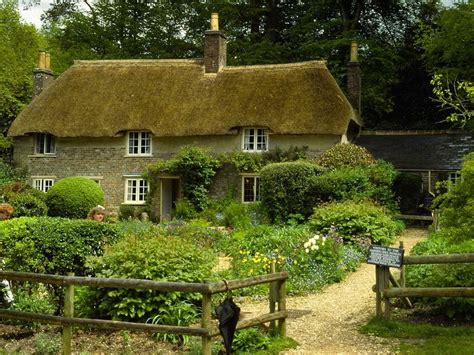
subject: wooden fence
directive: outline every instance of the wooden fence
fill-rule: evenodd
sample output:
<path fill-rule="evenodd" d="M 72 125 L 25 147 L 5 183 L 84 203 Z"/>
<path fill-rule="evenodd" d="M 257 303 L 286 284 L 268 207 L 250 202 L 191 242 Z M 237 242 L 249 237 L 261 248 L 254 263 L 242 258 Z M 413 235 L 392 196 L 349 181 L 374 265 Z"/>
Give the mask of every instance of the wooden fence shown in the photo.
<path fill-rule="evenodd" d="M 195 336 L 202 337 L 202 354 L 207 355 L 211 354 L 212 338 L 219 335 L 219 331 L 215 322 L 212 322 L 212 295 L 266 283 L 270 283 L 270 312 L 251 319 L 242 320 L 238 322 L 237 329 L 242 329 L 269 322 L 273 328 L 277 325 L 274 323 L 278 320 L 277 329 L 281 336 L 286 336 L 286 320 L 287 316 L 286 303 L 286 281 L 288 277 L 288 272 L 284 271 L 237 280 L 232 280 L 214 283 L 194 283 L 160 282 L 138 279 L 117 279 L 82 277 L 70 275 L 66 276 L 18 272 L 0 271 L 0 279 L 15 281 L 24 281 L 65 286 L 64 316 L 55 316 L 4 309 L 0 309 L 0 318 L 14 319 L 28 321 L 37 321 L 49 324 L 63 325 L 63 354 L 71 354 L 72 326 L 90 326 L 105 329 L 121 329 L 147 331 L 151 332 Z M 202 315 L 200 327 L 190 327 L 167 325 L 162 325 L 93 319 L 74 318 L 74 285 L 109 288 L 145 289 L 166 292 L 185 292 L 200 293 L 202 297 Z"/>
<path fill-rule="evenodd" d="M 474 297 L 474 287 L 448 287 L 418 288 L 409 288 L 405 287 L 405 265 L 426 264 L 443 264 L 466 263 L 474 263 L 474 253 L 468 253 L 464 254 L 433 255 L 411 256 L 404 256 L 400 274 L 400 279 L 398 282 L 391 273 L 388 266 L 376 265 L 376 284 L 373 291 L 376 292 L 376 312 L 377 316 L 382 316 L 389 319 L 391 311 L 390 298 L 401 298 L 408 307 L 411 307 L 411 303 L 408 297 Z M 403 244 L 401 244 L 400 248 L 403 248 Z M 391 283 L 394 287 L 389 287 Z"/>

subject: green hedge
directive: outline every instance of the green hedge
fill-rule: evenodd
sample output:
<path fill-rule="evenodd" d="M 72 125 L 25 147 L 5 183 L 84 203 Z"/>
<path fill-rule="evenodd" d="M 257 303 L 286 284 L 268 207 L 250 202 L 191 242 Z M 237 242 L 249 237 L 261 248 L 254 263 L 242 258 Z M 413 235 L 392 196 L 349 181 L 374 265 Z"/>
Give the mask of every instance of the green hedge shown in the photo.
<path fill-rule="evenodd" d="M 317 164 L 328 169 L 336 169 L 348 167 L 358 167 L 369 166 L 375 163 L 375 159 L 366 148 L 349 143 L 341 143 L 333 146 L 322 154 L 317 161 Z"/>
<path fill-rule="evenodd" d="M 304 216 L 309 216 L 315 203 L 314 196 L 310 194 L 310 191 L 312 179 L 320 173 L 322 169 L 312 163 L 304 162 L 285 162 L 266 165 L 260 172 L 260 180 L 262 204 L 264 208 L 268 211 L 269 216 L 272 221 L 283 222 L 287 221 L 291 214 L 301 214 Z"/>
<path fill-rule="evenodd" d="M 60 180 L 51 187 L 46 194 L 46 203 L 48 207 L 48 214 L 54 217 L 85 218 L 90 210 L 95 206 L 104 204 L 104 193 L 99 185 L 92 180 L 84 177 L 68 177 Z"/>
<path fill-rule="evenodd" d="M 391 215 L 385 212 L 383 208 L 369 201 L 363 201 L 359 202 L 351 201 L 329 203 L 316 208 L 309 222 L 312 229 L 324 234 L 329 233 L 333 228 L 344 240 L 357 245 L 363 244 L 367 241 L 388 245 L 394 241 L 403 228 L 402 224 L 392 219 Z"/>
<path fill-rule="evenodd" d="M 89 256 L 102 254 L 104 245 L 117 238 L 117 231 L 115 226 L 86 220 L 72 220 L 61 218 L 39 217 L 22 217 L 0 222 L 0 256 L 5 262 L 5 269 L 18 271 L 66 275 L 67 272 L 74 272 L 77 276 L 85 273 L 85 259 Z"/>

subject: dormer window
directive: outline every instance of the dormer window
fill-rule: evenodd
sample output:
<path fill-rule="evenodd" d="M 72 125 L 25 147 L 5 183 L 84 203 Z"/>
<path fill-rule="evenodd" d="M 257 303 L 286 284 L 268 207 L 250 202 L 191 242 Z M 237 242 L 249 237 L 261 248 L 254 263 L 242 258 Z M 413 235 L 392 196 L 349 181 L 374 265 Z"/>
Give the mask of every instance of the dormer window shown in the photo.
<path fill-rule="evenodd" d="M 35 154 L 56 154 L 55 138 L 53 135 L 46 133 L 39 133 L 35 135 Z"/>
<path fill-rule="evenodd" d="M 150 132 L 140 131 L 130 131 L 127 135 L 127 151 L 128 155 L 152 155 L 152 141 Z"/>
<path fill-rule="evenodd" d="M 264 128 L 243 128 L 243 134 L 242 147 L 243 151 L 254 152 L 262 152 L 268 150 L 268 130 Z"/>

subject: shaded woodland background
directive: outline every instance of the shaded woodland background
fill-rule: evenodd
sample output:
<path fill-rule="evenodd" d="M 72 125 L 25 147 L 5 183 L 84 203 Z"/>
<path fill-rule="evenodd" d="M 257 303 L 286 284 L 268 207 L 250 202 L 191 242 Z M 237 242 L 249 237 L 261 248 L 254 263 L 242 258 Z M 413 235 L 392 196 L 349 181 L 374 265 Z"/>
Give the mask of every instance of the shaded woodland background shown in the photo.
<path fill-rule="evenodd" d="M 55 3 L 43 16 L 43 28 L 38 30 L 20 20 L 18 6 L 35 6 L 33 2 L 6 1 L 0 5 L 0 133 L 5 134 L 11 122 L 31 99 L 32 72 L 37 62 L 38 50 L 45 49 L 51 53 L 52 68 L 58 76 L 77 59 L 186 58 L 202 57 L 204 33 L 209 27 L 210 12 L 219 12 L 220 27 L 228 36 L 228 65 L 242 65 L 295 62 L 309 60 L 326 60 L 332 73 L 341 86 L 345 87 L 350 41 L 359 41 L 362 76 L 362 112 L 367 129 L 442 129 L 456 127 L 472 128 L 474 21 L 474 3 L 459 3 L 447 9 L 437 0 L 335 0 L 263 0 L 205 1 L 201 0 L 148 2 L 143 0 L 80 0 Z M 443 93 L 451 103 L 441 102 Z M 457 110 L 464 110 L 464 118 L 458 116 Z M 0 139 L 0 145 L 9 144 L 5 139 Z M 455 119 L 445 121 L 451 113 Z"/>

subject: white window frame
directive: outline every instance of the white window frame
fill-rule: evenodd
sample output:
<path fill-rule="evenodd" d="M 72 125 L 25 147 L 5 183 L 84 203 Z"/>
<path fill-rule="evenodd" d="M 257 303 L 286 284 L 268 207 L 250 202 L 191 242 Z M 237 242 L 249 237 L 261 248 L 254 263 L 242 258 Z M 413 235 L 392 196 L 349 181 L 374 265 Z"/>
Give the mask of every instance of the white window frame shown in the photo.
<path fill-rule="evenodd" d="M 36 135 L 35 133 L 34 146 L 34 151 L 36 155 L 55 155 L 56 153 L 56 147 L 55 136 L 51 134 L 47 133 L 37 133 Z"/>
<path fill-rule="evenodd" d="M 147 180 L 143 178 L 135 177 L 137 178 L 125 178 L 124 204 L 134 204 L 138 205 L 146 203 L 146 197 L 149 190 L 149 185 Z M 145 191 L 141 191 L 142 188 Z"/>
<path fill-rule="evenodd" d="M 55 178 L 51 177 L 33 177 L 32 180 L 32 186 L 36 189 L 46 193 L 47 192 L 49 188 L 53 186 L 55 182 Z"/>
<path fill-rule="evenodd" d="M 261 200 L 260 187 L 260 176 L 256 175 L 243 175 L 242 178 L 242 193 L 241 197 L 242 203 L 247 203 L 258 202 Z M 252 191 L 253 189 L 252 196 L 253 194 L 252 200 L 246 200 L 246 196 L 245 191 L 246 193 L 246 179 L 250 179 L 253 181 L 252 186 Z"/>
<path fill-rule="evenodd" d="M 269 147 L 269 137 L 267 128 L 257 127 L 245 127 L 242 131 L 242 143 L 241 147 L 244 152 L 263 152 L 268 151 Z"/>
<path fill-rule="evenodd" d="M 126 156 L 152 156 L 152 136 L 150 132 L 146 131 L 128 131 L 126 135 Z M 136 152 L 133 151 L 136 150 Z"/>

